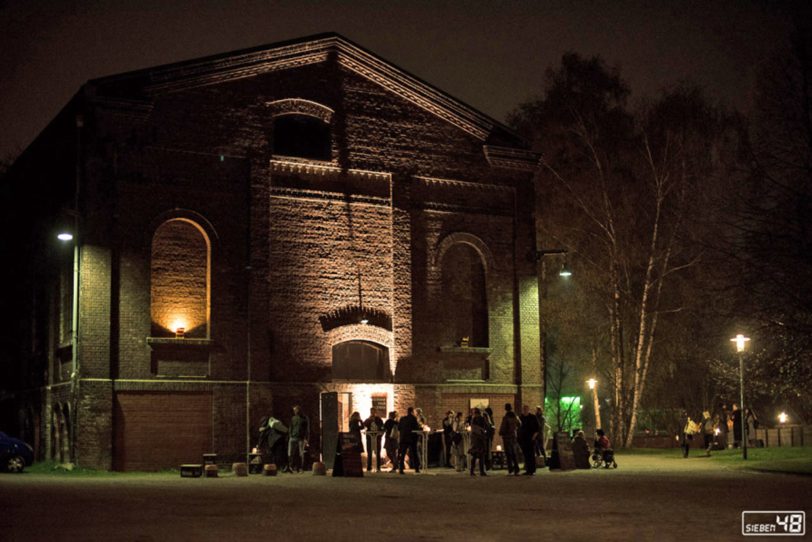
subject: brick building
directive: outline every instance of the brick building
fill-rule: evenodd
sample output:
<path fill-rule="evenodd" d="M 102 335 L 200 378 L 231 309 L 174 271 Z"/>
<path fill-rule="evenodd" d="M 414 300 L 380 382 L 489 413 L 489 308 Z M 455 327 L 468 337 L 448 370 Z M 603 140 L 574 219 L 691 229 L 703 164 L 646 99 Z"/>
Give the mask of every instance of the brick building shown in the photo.
<path fill-rule="evenodd" d="M 212 450 L 225 460 L 240 457 L 255 440 L 258 420 L 271 411 L 284 419 L 296 403 L 317 422 L 323 392 L 336 392 L 342 417 L 357 409 L 365 416 L 371 405 L 402 411 L 411 404 L 422 407 L 435 428 L 448 408 L 465 411 L 474 403 L 490 403 L 498 416 L 505 402 L 537 404 L 542 396 L 533 181 L 537 160 L 521 139 L 497 122 L 338 35 L 327 34 L 89 81 L 11 168 L 16 208 L 25 209 L 31 235 L 18 245 L 28 286 L 18 294 L 28 314 L 15 332 L 21 352 L 10 374 L 14 383 L 0 399 L 7 416 L 37 448 L 40 457 L 76 460 L 84 466 L 125 470 L 171 467 Z M 74 238 L 61 244 L 55 236 L 64 229 Z"/>

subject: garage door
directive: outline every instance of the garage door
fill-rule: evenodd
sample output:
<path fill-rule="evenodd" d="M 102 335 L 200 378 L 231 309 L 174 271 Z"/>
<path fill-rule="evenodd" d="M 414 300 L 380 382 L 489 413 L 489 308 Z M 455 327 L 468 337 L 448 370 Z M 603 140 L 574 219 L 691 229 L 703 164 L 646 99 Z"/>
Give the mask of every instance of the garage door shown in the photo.
<path fill-rule="evenodd" d="M 182 463 L 202 463 L 202 454 L 210 451 L 212 436 L 211 420 L 212 414 L 212 399 L 210 393 L 187 393 L 123 392 L 115 395 L 115 427 L 114 469 L 124 471 L 176 468 Z"/>

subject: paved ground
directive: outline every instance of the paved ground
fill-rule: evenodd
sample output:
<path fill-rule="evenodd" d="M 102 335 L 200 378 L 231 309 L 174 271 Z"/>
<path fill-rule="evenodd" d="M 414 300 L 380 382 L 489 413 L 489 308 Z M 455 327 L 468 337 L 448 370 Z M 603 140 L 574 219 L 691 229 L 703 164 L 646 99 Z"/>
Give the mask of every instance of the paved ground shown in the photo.
<path fill-rule="evenodd" d="M 245 540 L 452 540 L 627 540 L 741 540 L 741 511 L 794 509 L 812 512 L 812 477 L 728 470 L 701 458 L 681 460 L 636 456 L 621 458 L 619 470 L 556 472 L 542 471 L 535 477 L 508 477 L 500 470 L 484 479 L 446 471 L 418 475 L 374 474 L 361 479 L 316 477 L 309 474 L 242 478 L 184 479 L 166 474 L 76 477 L 35 474 L 0 475 L 0 541 L 9 542 L 36 540 L 125 541 L 154 541 L 175 540 L 235 542 Z"/>

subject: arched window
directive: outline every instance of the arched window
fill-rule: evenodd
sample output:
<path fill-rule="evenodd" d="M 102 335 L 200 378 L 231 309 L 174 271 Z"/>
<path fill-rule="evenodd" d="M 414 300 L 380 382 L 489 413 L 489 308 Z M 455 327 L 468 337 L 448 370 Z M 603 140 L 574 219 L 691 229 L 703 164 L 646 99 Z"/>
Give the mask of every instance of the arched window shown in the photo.
<path fill-rule="evenodd" d="M 195 338 L 209 338 L 210 278 L 210 261 L 211 247 L 209 237 L 197 223 L 184 218 L 170 219 L 158 227 L 153 237 L 151 256 L 151 304 L 152 336 L 175 336 L 181 329 L 184 336 Z"/>
<path fill-rule="evenodd" d="M 349 380 L 367 382 L 388 382 L 390 374 L 388 348 L 368 341 L 348 341 L 333 346 L 333 362 L 332 375 L 334 380 Z"/>
<path fill-rule="evenodd" d="M 279 155 L 329 161 L 332 155 L 330 126 L 321 119 L 312 116 L 299 114 L 286 114 L 274 117 L 273 124 L 273 155 Z"/>
<path fill-rule="evenodd" d="M 442 276 L 441 323 L 443 343 L 449 345 L 465 345 L 475 347 L 488 347 L 488 314 L 485 271 L 482 258 L 477 250 L 467 243 L 454 243 L 443 255 L 441 263 Z"/>

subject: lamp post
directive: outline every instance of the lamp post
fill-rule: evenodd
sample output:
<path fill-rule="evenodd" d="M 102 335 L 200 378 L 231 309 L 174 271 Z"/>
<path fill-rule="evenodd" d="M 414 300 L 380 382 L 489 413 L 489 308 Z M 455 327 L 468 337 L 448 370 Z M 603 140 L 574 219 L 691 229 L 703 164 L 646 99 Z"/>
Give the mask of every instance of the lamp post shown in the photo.
<path fill-rule="evenodd" d="M 71 317 L 71 349 L 70 400 L 71 409 L 70 416 L 70 460 L 75 461 L 75 442 L 76 412 L 78 393 L 79 359 L 79 333 L 78 329 L 79 311 L 79 284 L 80 262 L 79 243 L 74 234 L 69 232 L 60 232 L 56 237 L 64 243 L 73 242 L 72 296 Z"/>
<path fill-rule="evenodd" d="M 742 459 L 747 461 L 747 428 L 744 398 L 744 370 L 743 357 L 746 345 L 750 339 L 742 334 L 738 334 L 730 340 L 736 344 L 736 350 L 739 356 L 740 384 L 740 407 L 741 413 L 740 417 L 741 423 L 742 447 Z"/>
<path fill-rule="evenodd" d="M 565 255 L 565 260 L 559 271 L 559 276 L 565 279 L 569 278 L 573 273 L 567 264 L 566 257 L 568 250 L 563 248 L 554 248 L 552 249 L 540 249 L 535 252 L 535 260 L 538 266 L 537 274 L 538 278 L 539 312 L 540 340 L 541 340 L 540 357 L 540 361 L 542 368 L 542 404 L 546 399 L 547 369 L 546 336 L 546 320 L 542 303 L 546 296 L 546 268 L 544 260 L 544 256 L 559 255 Z"/>
<path fill-rule="evenodd" d="M 601 428 L 600 413 L 600 406 L 598 398 L 597 389 L 597 381 L 595 378 L 591 378 L 586 381 L 590 390 L 592 391 L 593 401 L 595 416 L 596 430 Z"/>

